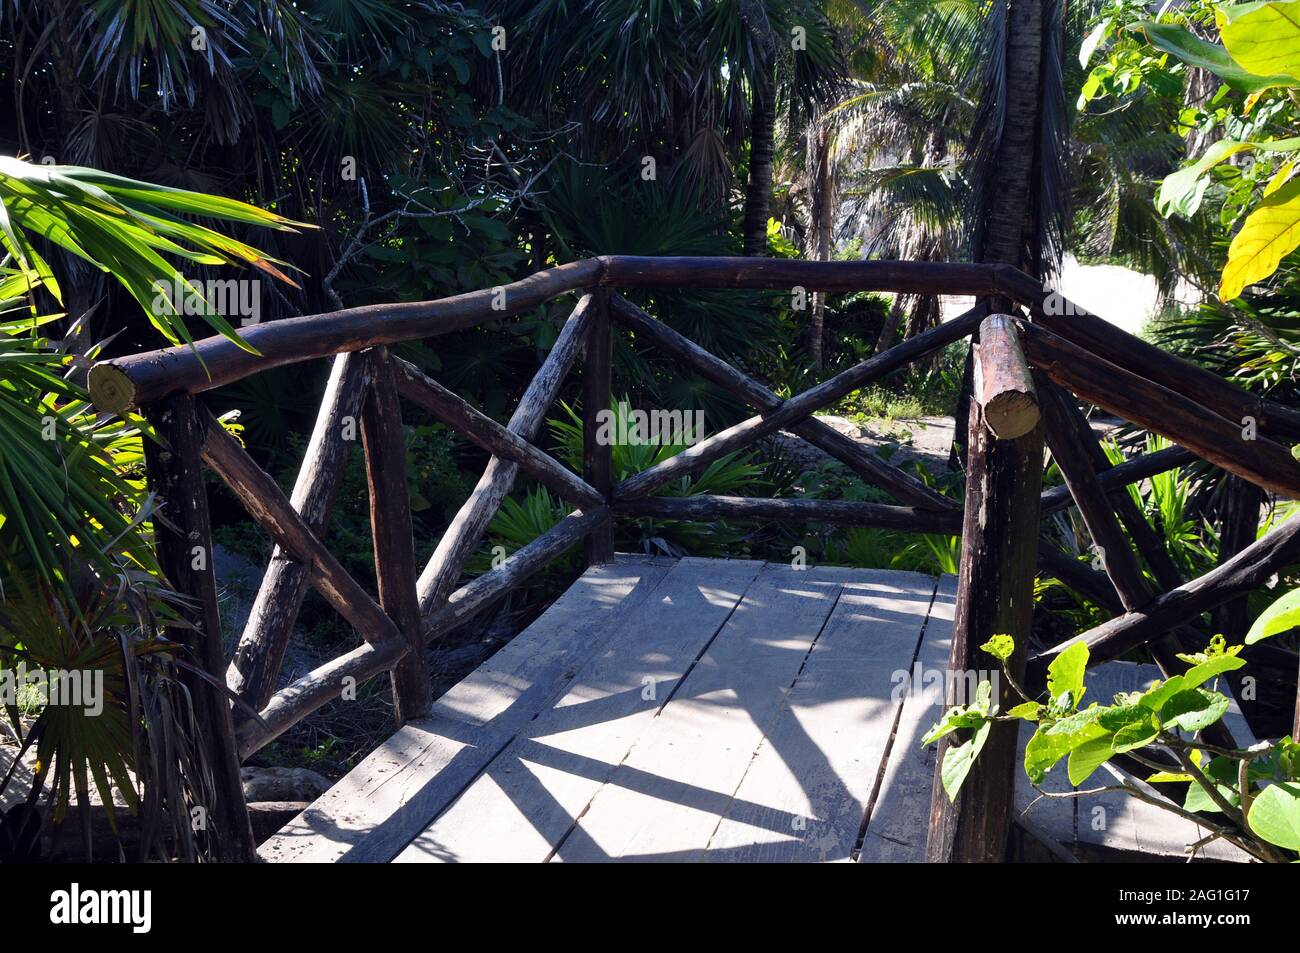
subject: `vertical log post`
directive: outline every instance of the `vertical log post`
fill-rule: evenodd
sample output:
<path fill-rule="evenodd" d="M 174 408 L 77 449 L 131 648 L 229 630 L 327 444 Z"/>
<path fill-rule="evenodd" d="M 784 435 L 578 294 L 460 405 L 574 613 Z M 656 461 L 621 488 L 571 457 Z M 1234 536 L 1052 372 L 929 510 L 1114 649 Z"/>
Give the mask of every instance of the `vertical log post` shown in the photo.
<path fill-rule="evenodd" d="M 1255 541 L 1260 521 L 1260 513 L 1264 498 L 1263 490 L 1253 484 L 1234 475 L 1228 475 L 1226 482 L 1222 513 L 1220 521 L 1220 546 L 1218 565 L 1222 565 Z M 1212 614 L 1212 625 L 1214 632 L 1224 634 L 1230 642 L 1240 642 L 1247 632 L 1249 621 L 1247 597 L 1239 597 L 1217 608 Z"/>
<path fill-rule="evenodd" d="M 186 394 L 167 398 L 145 408 L 145 413 L 163 446 L 145 438 L 144 445 L 149 481 L 163 506 L 154 521 L 155 543 L 159 563 L 169 584 L 191 601 L 180 610 L 193 629 L 173 629 L 173 636 L 185 646 L 190 664 L 206 672 L 215 681 L 211 682 L 192 671 L 180 669 L 177 677 L 191 699 L 198 735 L 190 743 L 203 752 L 212 781 L 212 803 L 205 806 L 209 849 L 214 859 L 230 863 L 256 860 L 255 843 L 243 794 L 229 702 L 217 686 L 224 684 L 225 662 L 213 564 L 211 529 L 200 454 L 201 440 L 193 396 Z"/>
<path fill-rule="evenodd" d="M 403 427 L 393 364 L 385 347 L 376 347 L 365 354 L 370 366 L 371 385 L 362 414 L 362 436 L 368 485 L 375 566 L 380 604 L 412 648 L 391 670 L 391 680 L 397 726 L 427 714 L 432 703 L 431 684 L 427 669 L 418 594 Z"/>
<path fill-rule="evenodd" d="M 609 308 L 609 292 L 603 289 L 595 292 L 593 319 L 587 335 L 583 381 L 583 479 L 609 500 L 612 487 L 612 447 L 609 440 L 600 440 L 599 413 L 609 408 L 612 386 L 612 332 Z M 589 565 L 611 562 L 614 558 L 613 519 L 594 527 L 584 541 L 585 561 Z"/>
<path fill-rule="evenodd" d="M 967 479 L 961 558 L 949 674 L 994 668 L 997 662 L 978 648 L 995 634 L 1009 634 L 1017 643 L 1011 669 L 1022 674 L 1032 619 L 1043 453 L 1042 424 L 1034 419 L 1031 428 L 1014 439 L 997 439 L 986 423 L 984 406 L 1006 400 L 1024 407 L 1025 383 L 1031 379 L 1010 320 L 995 314 L 982 326 L 976 358 L 978 372 L 969 414 Z M 984 748 L 954 802 L 950 802 L 940 780 L 940 770 L 950 739 L 940 741 L 930 816 L 927 862 L 999 862 L 1004 859 L 1014 806 L 1014 778 L 1018 734 L 1016 724 L 994 724 Z M 1015 701 L 1009 685 L 1001 684 L 1001 704 L 1004 709 Z M 968 679 L 953 676 L 948 685 L 965 685 Z M 1017 417 L 1022 427 L 1033 414 Z M 1006 392 L 1020 396 L 993 400 Z"/>

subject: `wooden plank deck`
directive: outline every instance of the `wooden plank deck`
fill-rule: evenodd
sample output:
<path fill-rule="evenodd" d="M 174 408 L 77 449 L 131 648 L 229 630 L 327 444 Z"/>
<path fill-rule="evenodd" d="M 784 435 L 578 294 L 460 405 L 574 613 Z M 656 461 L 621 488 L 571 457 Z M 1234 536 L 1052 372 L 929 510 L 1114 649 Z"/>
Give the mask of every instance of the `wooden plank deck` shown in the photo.
<path fill-rule="evenodd" d="M 623 557 L 588 571 L 529 628 L 436 702 L 431 716 L 403 727 L 315 803 L 260 847 L 263 859 L 282 862 L 902 861 L 922 861 L 933 773 L 933 751 L 920 748 L 919 738 L 940 714 L 937 697 L 910 689 L 947 664 L 956 579 L 897 572 L 822 567 L 803 570 L 755 561 Z M 1087 840 L 1072 801 L 1038 802 L 1032 812 L 1037 825 L 1067 840 Z M 1111 841 L 1156 822 L 1123 809 L 1109 825 Z"/>

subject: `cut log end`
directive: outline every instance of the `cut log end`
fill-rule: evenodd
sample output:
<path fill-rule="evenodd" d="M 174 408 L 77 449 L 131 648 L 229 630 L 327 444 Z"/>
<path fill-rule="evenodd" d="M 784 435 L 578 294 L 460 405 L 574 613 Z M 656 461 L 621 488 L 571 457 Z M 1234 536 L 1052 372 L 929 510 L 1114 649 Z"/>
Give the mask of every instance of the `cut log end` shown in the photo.
<path fill-rule="evenodd" d="M 991 398 L 984 408 L 985 423 L 998 439 L 1015 439 L 1028 433 L 1039 423 L 1040 411 L 1036 396 L 1033 392 L 1013 391 L 1004 391 Z"/>
<path fill-rule="evenodd" d="M 1018 326 L 1010 315 L 994 314 L 985 318 L 981 325 L 976 365 L 977 383 L 976 392 L 987 427 L 999 439 L 1014 439 L 1029 433 L 1038 423 L 1040 412 L 1032 377 L 1020 345 Z"/>
<path fill-rule="evenodd" d="M 91 400 L 100 411 L 120 415 L 133 408 L 135 401 L 136 387 L 126 374 L 111 363 L 97 363 L 90 368 L 88 379 L 88 387 Z"/>

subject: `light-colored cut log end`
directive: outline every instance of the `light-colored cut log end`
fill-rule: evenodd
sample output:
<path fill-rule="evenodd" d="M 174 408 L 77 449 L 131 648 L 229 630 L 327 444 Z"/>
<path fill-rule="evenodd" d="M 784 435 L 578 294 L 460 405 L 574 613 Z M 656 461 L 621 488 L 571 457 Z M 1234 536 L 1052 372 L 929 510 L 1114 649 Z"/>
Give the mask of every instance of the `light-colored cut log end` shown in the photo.
<path fill-rule="evenodd" d="M 984 407 L 985 423 L 998 439 L 1015 439 L 1029 433 L 1037 424 L 1040 418 L 1040 411 L 1035 394 L 1015 391 L 1005 391 L 993 397 Z"/>
<path fill-rule="evenodd" d="M 88 387 L 91 400 L 100 411 L 120 415 L 134 407 L 136 388 L 130 378 L 111 363 L 97 363 L 91 367 L 88 379 Z"/>
<path fill-rule="evenodd" d="M 1038 424 L 1040 413 L 1032 377 L 1020 345 L 1019 330 L 1013 317 L 995 313 L 985 318 L 981 325 L 979 342 L 976 353 L 976 397 L 982 407 L 985 422 L 997 439 L 1015 439 L 1028 433 Z"/>

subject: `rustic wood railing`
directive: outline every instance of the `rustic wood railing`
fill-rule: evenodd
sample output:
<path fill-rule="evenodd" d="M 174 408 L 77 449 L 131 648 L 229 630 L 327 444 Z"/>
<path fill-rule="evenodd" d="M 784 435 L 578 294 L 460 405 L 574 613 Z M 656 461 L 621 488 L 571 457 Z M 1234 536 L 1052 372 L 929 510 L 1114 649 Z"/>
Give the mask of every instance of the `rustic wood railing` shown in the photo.
<path fill-rule="evenodd" d="M 1039 684 L 1049 659 L 1075 641 L 1088 643 L 1094 665 L 1143 645 L 1166 671 L 1211 611 L 1217 625 L 1244 628 L 1242 596 L 1300 557 L 1300 518 L 1254 539 L 1262 490 L 1300 498 L 1300 467 L 1287 445 L 1300 439 L 1300 411 L 1254 396 L 1077 308 L 1032 278 L 1007 266 L 904 262 L 805 262 L 747 258 L 643 258 L 611 256 L 562 265 L 505 286 L 429 302 L 375 305 L 257 325 L 240 332 L 255 354 L 222 337 L 97 363 L 90 372 L 90 394 L 101 411 L 143 410 L 162 442 L 148 446 L 149 477 L 165 506 L 155 528 L 160 561 L 172 585 L 190 597 L 188 648 L 211 676 L 221 678 L 259 717 L 248 717 L 205 679 L 189 681 L 215 772 L 214 841 L 222 858 L 252 857 L 252 837 L 239 785 L 238 762 L 360 681 L 389 670 L 398 723 L 428 712 L 431 694 L 423 647 L 501 597 L 581 540 L 589 564 L 612 559 L 614 518 L 651 516 L 686 520 L 753 519 L 833 522 L 963 536 L 951 669 L 985 668 L 977 647 L 997 632 L 1014 635 L 1029 684 Z M 666 287 L 899 292 L 975 296 L 980 305 L 786 400 L 617 294 L 617 289 Z M 960 506 L 812 415 L 934 350 L 974 336 L 976 377 L 969 418 L 965 502 Z M 609 445 L 597 440 L 597 412 L 609 406 L 613 324 L 751 405 L 754 415 L 614 484 Z M 499 424 L 386 348 L 516 315 L 571 292 L 580 298 L 507 424 Z M 288 497 L 193 396 L 269 368 L 331 355 L 334 363 L 294 489 Z M 780 429 L 789 429 L 892 496 L 897 503 L 654 495 L 660 488 Z M 1187 582 L 1126 490 L 1129 485 L 1198 458 L 1231 472 L 1236 522 L 1223 528 L 1221 565 Z M 401 432 L 401 399 L 414 403 L 492 456 L 481 478 L 417 576 Z M 936 784 L 928 854 L 931 860 L 999 860 L 1010 827 L 1015 732 L 998 725 L 956 803 L 949 805 Z M 233 660 L 223 659 L 203 465 L 216 472 L 277 544 Z M 366 464 L 378 590 L 372 597 L 321 542 L 352 434 L 360 432 Z M 577 507 L 551 530 L 464 584 L 465 567 L 520 472 Z M 361 645 L 275 692 L 291 630 L 308 586 L 313 587 L 361 636 Z M 1030 656 L 1035 573 L 1040 568 L 1114 616 L 1104 624 Z M 537 437 L 567 375 L 583 356 L 583 468 L 575 474 L 536 445 Z M 1178 444 L 1112 467 L 1072 394 Z M 1040 533 L 1040 519 L 1074 504 L 1103 557 L 1100 572 L 1060 550 Z M 1044 438 L 1066 481 L 1043 491 Z"/>

